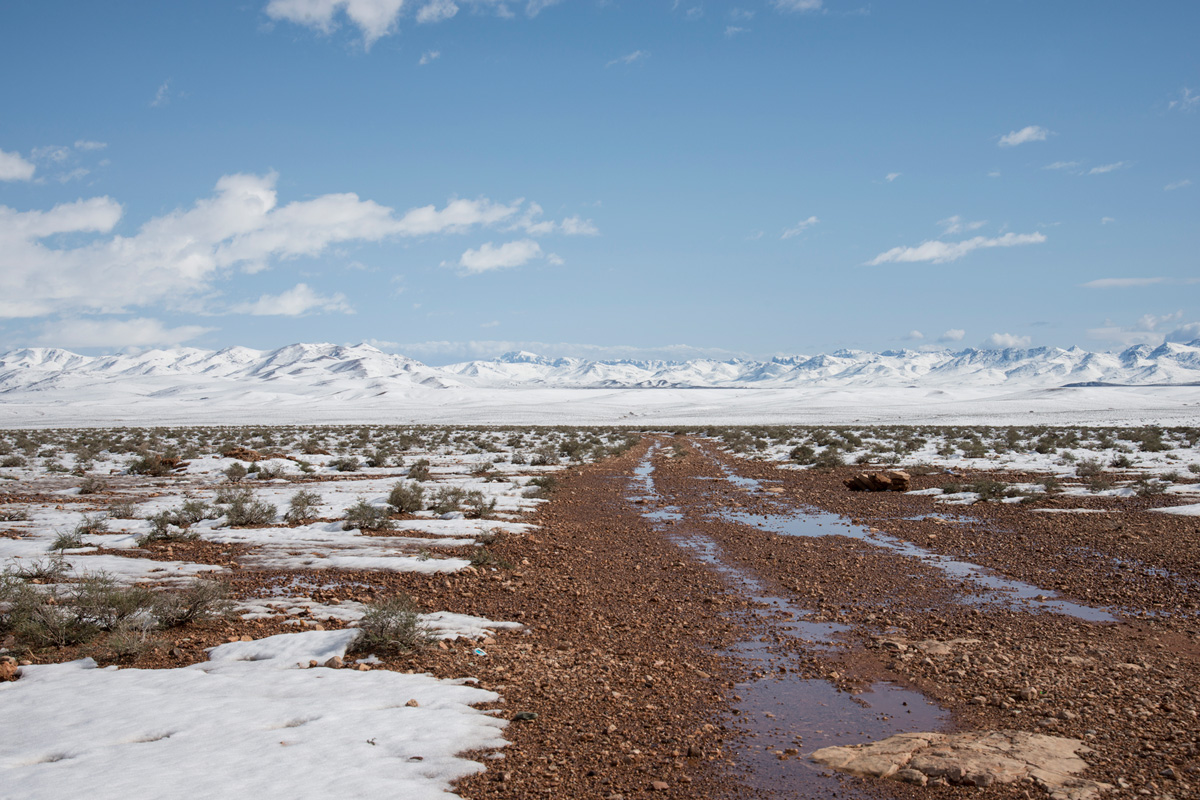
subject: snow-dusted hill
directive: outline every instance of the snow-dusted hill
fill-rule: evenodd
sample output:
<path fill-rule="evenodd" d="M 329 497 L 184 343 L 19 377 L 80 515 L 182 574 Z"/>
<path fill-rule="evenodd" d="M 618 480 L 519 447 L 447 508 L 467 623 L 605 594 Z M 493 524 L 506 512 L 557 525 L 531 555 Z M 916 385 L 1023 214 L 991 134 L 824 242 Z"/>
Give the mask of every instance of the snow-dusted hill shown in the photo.
<path fill-rule="evenodd" d="M 1049 408 L 1137 411 L 1150 395 L 1170 399 L 1175 418 L 1187 414 L 1195 388 L 1140 390 L 1060 388 L 1080 384 L 1132 386 L 1200 385 L 1200 339 L 1190 343 L 1132 347 L 1119 353 L 1050 348 L 992 350 L 871 352 L 844 350 L 822 355 L 777 357 L 770 360 L 612 361 L 544 357 L 522 351 L 494 359 L 435 367 L 367 345 L 295 344 L 267 352 L 237 346 L 217 351 L 183 348 L 91 357 L 51 348 L 20 349 L 0 355 L 0 424 L 115 422 L 254 420 L 490 421 L 629 421 L 646 415 L 665 421 L 727 418 L 787 421 L 821 412 L 824 418 L 910 419 L 918 408 L 923 418 L 941 418 L 936 407 L 970 403 L 954 413 L 993 414 L 978 404 L 1012 413 Z"/>

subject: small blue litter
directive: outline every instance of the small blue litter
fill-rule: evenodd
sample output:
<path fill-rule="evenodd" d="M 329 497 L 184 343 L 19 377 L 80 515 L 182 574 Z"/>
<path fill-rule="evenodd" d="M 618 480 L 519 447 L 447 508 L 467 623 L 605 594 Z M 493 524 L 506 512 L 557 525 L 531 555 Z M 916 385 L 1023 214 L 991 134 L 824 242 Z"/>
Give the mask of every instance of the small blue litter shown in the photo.
<path fill-rule="evenodd" d="M 487 656 L 487 653 L 483 649 L 479 648 L 475 648 L 473 652 L 478 656 Z"/>

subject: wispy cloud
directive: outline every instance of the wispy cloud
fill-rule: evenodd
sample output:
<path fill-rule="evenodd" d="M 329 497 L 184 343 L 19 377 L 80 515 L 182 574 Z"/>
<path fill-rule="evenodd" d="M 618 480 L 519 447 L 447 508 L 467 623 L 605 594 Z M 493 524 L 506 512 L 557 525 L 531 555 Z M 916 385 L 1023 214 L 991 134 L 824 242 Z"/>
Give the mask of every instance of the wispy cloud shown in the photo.
<path fill-rule="evenodd" d="M 74 144 L 74 148 L 79 151 L 91 151 L 103 149 L 107 147 L 107 143 L 103 142 L 84 140 L 77 140 Z"/>
<path fill-rule="evenodd" d="M 1073 169 L 1080 166 L 1082 162 L 1076 161 L 1056 161 L 1041 168 L 1045 170 L 1060 170 Z"/>
<path fill-rule="evenodd" d="M 732 37 L 742 33 L 746 33 L 750 32 L 750 29 L 746 27 L 729 25 L 725 29 L 725 37 Z"/>
<path fill-rule="evenodd" d="M 441 57 L 440 51 L 433 50 L 423 53 L 419 60 L 419 65 L 424 66 Z"/>
<path fill-rule="evenodd" d="M 539 13 L 547 8 L 558 4 L 562 0 L 529 0 L 526 6 L 526 14 L 530 17 L 536 17 Z"/>
<path fill-rule="evenodd" d="M 36 170 L 36 165 L 22 157 L 19 153 L 0 150 L 0 181 L 28 181 L 32 179 Z"/>
<path fill-rule="evenodd" d="M 1172 191 L 1189 186 L 1193 183 L 1190 179 L 1183 179 L 1168 184 L 1164 186 L 1164 191 Z"/>
<path fill-rule="evenodd" d="M 903 175 L 901 172 L 890 172 L 885 177 L 886 182 L 893 182 Z"/>
<path fill-rule="evenodd" d="M 632 52 L 614 59 L 610 61 L 606 64 L 606 68 L 621 64 L 626 65 L 630 65 L 649 58 L 650 54 L 648 51 L 636 50 Z"/>
<path fill-rule="evenodd" d="M 781 240 L 787 240 L 800 235 L 813 226 L 819 223 L 819 219 L 815 216 L 811 216 L 808 218 L 800 221 L 793 226 L 784 230 L 781 235 Z"/>
<path fill-rule="evenodd" d="M 950 235 L 977 230 L 988 224 L 986 220 L 980 221 L 967 221 L 957 214 L 950 217 L 937 222 L 938 225 L 943 227 L 943 235 Z"/>
<path fill-rule="evenodd" d="M 162 107 L 167 105 L 171 102 L 173 95 L 171 88 L 171 81 L 168 79 L 158 86 L 154 97 L 150 103 L 150 107 Z"/>
<path fill-rule="evenodd" d="M 1111 289 L 1132 288 L 1156 285 L 1188 285 L 1200 283 L 1200 278 L 1174 278 L 1157 276 L 1152 277 L 1105 278 L 1093 280 L 1079 285 L 1084 288 L 1103 289 Z"/>
<path fill-rule="evenodd" d="M 78 347 L 87 348 L 119 348 L 180 345 L 216 329 L 191 325 L 168 328 L 160 320 L 148 318 L 117 319 L 113 318 L 77 318 L 57 321 L 44 325 L 38 339 L 41 344 L 66 348 Z"/>
<path fill-rule="evenodd" d="M 894 248 L 878 255 L 866 264 L 873 266 L 888 262 L 907 263 L 919 262 L 945 263 L 957 260 L 978 249 L 1015 246 L 1042 243 L 1048 239 L 1042 233 L 1022 234 L 1009 233 L 997 237 L 991 238 L 980 236 L 959 242 L 927 241 L 915 246 Z"/>
<path fill-rule="evenodd" d="M 1145 314 L 1132 325 L 1120 325 L 1106 319 L 1102 326 L 1088 329 L 1089 338 L 1113 342 L 1125 347 L 1142 344 L 1157 345 L 1165 341 L 1188 341 L 1196 336 L 1188 336 L 1188 329 L 1197 323 L 1180 326 L 1175 325 L 1183 318 L 1182 310 L 1162 315 Z"/>
<path fill-rule="evenodd" d="M 1106 174 L 1130 166 L 1130 162 L 1123 161 L 1097 166 L 1090 169 L 1087 173 L 1089 175 Z"/>
<path fill-rule="evenodd" d="M 1176 109 L 1184 111 L 1191 111 L 1200 107 L 1200 94 L 1194 93 L 1189 87 L 1185 87 L 1180 90 L 1178 98 L 1171 100 L 1168 106 L 1169 109 Z"/>
<path fill-rule="evenodd" d="M 1044 141 L 1052 132 L 1040 126 L 1033 125 L 1013 131 L 1001 137 L 999 141 L 999 147 L 1012 147 L 1026 143 L 1037 141 Z"/>
<path fill-rule="evenodd" d="M 535 259 L 543 257 L 542 247 L 534 240 L 519 240 L 497 246 L 490 242 L 483 244 L 479 249 L 469 249 L 461 255 L 458 265 L 468 274 L 477 274 L 485 272 L 521 266 Z"/>
<path fill-rule="evenodd" d="M 257 316 L 300 316 L 316 311 L 354 313 L 344 295 L 339 293 L 329 296 L 323 296 L 314 291 L 307 284 L 301 283 L 291 289 L 277 295 L 264 294 L 256 301 L 235 306 L 232 312 Z"/>
<path fill-rule="evenodd" d="M 525 351 L 551 358 L 583 358 L 595 360 L 659 360 L 680 361 L 703 358 L 724 360 L 751 357 L 747 352 L 710 348 L 704 348 L 681 344 L 656 346 L 614 345 L 532 341 L 431 341 L 408 343 L 374 343 L 378 347 L 407 355 L 432 364 L 444 364 L 459 361 L 494 358 L 509 352 Z"/>
<path fill-rule="evenodd" d="M 772 5 L 778 10 L 784 12 L 813 12 L 820 11 L 823 6 L 823 0 L 772 0 Z"/>

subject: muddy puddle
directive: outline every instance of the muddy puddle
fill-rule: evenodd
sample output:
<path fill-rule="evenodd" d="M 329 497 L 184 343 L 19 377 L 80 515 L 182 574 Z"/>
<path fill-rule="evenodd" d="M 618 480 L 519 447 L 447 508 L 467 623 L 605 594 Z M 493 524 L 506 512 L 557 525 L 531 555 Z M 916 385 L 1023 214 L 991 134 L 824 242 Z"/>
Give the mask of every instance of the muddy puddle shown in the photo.
<path fill-rule="evenodd" d="M 947 723 L 950 715 L 917 693 L 882 681 L 855 695 L 840 690 L 830 681 L 802 677 L 795 666 L 797 655 L 829 654 L 852 643 L 840 637 L 849 627 L 812 618 L 814 613 L 772 593 L 758 575 L 734 562 L 714 539 L 684 524 L 682 510 L 665 503 L 654 487 L 653 448 L 636 470 L 630 485 L 630 495 L 645 517 L 659 524 L 667 539 L 720 574 L 727 584 L 752 604 L 742 620 L 756 636 L 733 646 L 723 653 L 741 661 L 749 678 L 734 686 L 732 726 L 741 734 L 731 745 L 733 767 L 751 787 L 769 797 L 866 797 L 853 784 L 807 760 L 807 755 L 820 747 L 879 739 L 903 732 L 937 730 Z M 755 490 L 762 484 L 749 480 L 742 488 Z"/>

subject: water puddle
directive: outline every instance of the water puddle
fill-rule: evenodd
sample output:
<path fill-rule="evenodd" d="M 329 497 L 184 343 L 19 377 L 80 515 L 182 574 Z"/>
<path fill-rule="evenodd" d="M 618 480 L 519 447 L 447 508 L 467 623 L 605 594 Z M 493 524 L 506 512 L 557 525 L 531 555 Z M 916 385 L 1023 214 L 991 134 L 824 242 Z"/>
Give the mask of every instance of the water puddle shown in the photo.
<path fill-rule="evenodd" d="M 833 798 L 865 797 L 853 784 L 807 760 L 807 755 L 820 747 L 879 739 L 903 732 L 938 730 L 948 721 L 948 714 L 918 693 L 880 682 L 861 694 L 845 693 L 826 680 L 803 678 L 795 666 L 797 653 L 827 654 L 850 644 L 838 638 L 849 626 L 811 618 L 814 614 L 771 592 L 757 574 L 735 563 L 713 538 L 678 523 L 685 517 L 678 508 L 664 504 L 653 483 L 653 448 L 636 470 L 631 485 L 633 501 L 642 507 L 643 516 L 661 523 L 668 539 L 712 569 L 752 605 L 747 621 L 761 636 L 739 643 L 725 653 L 742 661 L 750 678 L 734 687 L 734 724 L 743 736 L 732 744 L 735 768 L 744 771 L 746 780 L 755 788 L 777 797 Z M 762 484 L 744 478 L 741 487 L 754 490 Z"/>
<path fill-rule="evenodd" d="M 787 515 L 776 514 L 766 515 L 743 512 L 721 512 L 720 517 L 725 520 L 758 528 L 782 535 L 811 538 L 838 535 L 862 541 L 920 561 L 941 571 L 952 579 L 969 581 L 989 591 L 996 600 L 1021 601 L 1042 610 L 1055 612 L 1094 622 L 1113 622 L 1116 618 L 1106 610 L 1083 605 L 1053 597 L 1051 592 L 1030 584 L 1001 576 L 980 565 L 938 554 L 896 537 L 851 524 L 841 515 L 814 509 L 799 514 Z"/>

